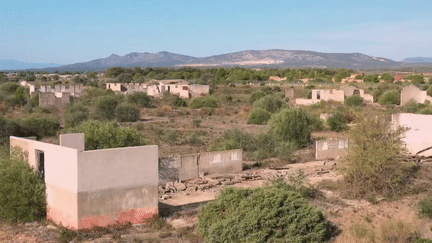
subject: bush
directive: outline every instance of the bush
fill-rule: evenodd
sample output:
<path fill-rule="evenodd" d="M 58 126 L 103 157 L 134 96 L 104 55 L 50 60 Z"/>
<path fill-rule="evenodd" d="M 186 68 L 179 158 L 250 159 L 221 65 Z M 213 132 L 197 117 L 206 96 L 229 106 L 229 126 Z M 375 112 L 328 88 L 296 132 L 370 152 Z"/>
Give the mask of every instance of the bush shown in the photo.
<path fill-rule="evenodd" d="M 116 119 L 121 122 L 134 122 L 139 120 L 140 118 L 140 109 L 133 105 L 125 103 L 122 103 L 116 107 L 115 112 Z"/>
<path fill-rule="evenodd" d="M 20 87 L 22 87 L 18 84 L 13 82 L 8 82 L 6 83 L 5 83 L 0 86 L 0 90 L 6 94 L 14 94 L 15 91 Z"/>
<path fill-rule="evenodd" d="M 265 92 L 261 91 L 256 91 L 252 93 L 249 99 L 249 103 L 252 104 L 256 101 L 267 95 Z"/>
<path fill-rule="evenodd" d="M 225 130 L 222 137 L 223 141 L 219 147 L 215 148 L 215 150 L 223 150 L 242 149 L 245 151 L 254 151 L 254 139 L 252 135 L 244 132 L 244 131 L 237 128 L 232 128 Z"/>
<path fill-rule="evenodd" d="M 256 124 L 261 125 L 266 124 L 269 119 L 270 119 L 271 115 L 268 111 L 259 107 L 254 107 L 250 112 L 247 118 L 247 124 Z"/>
<path fill-rule="evenodd" d="M 188 106 L 186 100 L 184 100 L 184 99 L 177 96 L 173 96 L 170 102 L 170 104 L 174 107 L 186 107 Z"/>
<path fill-rule="evenodd" d="M 112 96 L 102 96 L 97 98 L 96 102 L 95 113 L 95 118 L 103 120 L 106 119 L 110 120 L 115 118 L 115 112 L 114 112 L 118 104 L 117 100 Z"/>
<path fill-rule="evenodd" d="M 418 113 L 421 114 L 428 114 L 428 115 L 432 114 L 432 107 L 424 107 L 426 108 L 422 108 L 418 110 Z"/>
<path fill-rule="evenodd" d="M 400 102 L 400 94 L 398 90 L 388 90 L 381 95 L 378 101 L 379 104 L 382 105 L 392 105 L 390 104 L 398 105 Z"/>
<path fill-rule="evenodd" d="M 410 178 L 417 168 L 413 163 L 403 163 L 402 159 L 403 147 L 403 143 L 401 139 L 402 129 L 392 131 L 387 123 L 383 120 L 367 118 L 358 122 L 355 126 L 350 129 L 348 133 L 350 144 L 347 155 L 342 166 L 342 170 L 348 189 L 346 191 L 354 197 L 362 197 L 369 194 L 392 196 L 401 193 L 410 180 Z"/>
<path fill-rule="evenodd" d="M 193 119 L 192 122 L 193 126 L 198 127 L 200 127 L 200 125 L 202 121 L 201 119 Z"/>
<path fill-rule="evenodd" d="M 321 212 L 313 206 L 309 205 L 307 200 L 298 193 L 275 188 L 270 189 L 264 188 L 249 189 L 235 188 L 225 188 L 215 201 L 203 206 L 198 215 L 198 232 L 205 236 L 206 242 L 322 242 L 326 240 L 329 227 L 329 224 Z"/>
<path fill-rule="evenodd" d="M 386 82 L 389 83 L 393 82 L 395 79 L 391 74 L 387 73 L 383 73 L 380 78 Z"/>
<path fill-rule="evenodd" d="M 405 77 L 405 80 L 411 80 L 411 82 L 416 83 L 424 83 L 424 76 L 422 75 L 409 75 Z"/>
<path fill-rule="evenodd" d="M 72 102 L 74 103 L 70 103 L 66 104 L 64 116 L 65 122 L 66 122 L 68 126 L 72 127 L 76 126 L 89 118 L 89 112 L 88 105 L 82 102 Z"/>
<path fill-rule="evenodd" d="M 32 117 L 24 119 L 23 119 L 17 122 L 20 127 L 17 135 L 20 136 L 24 137 L 35 136 L 39 139 L 48 136 L 55 136 L 57 132 L 60 128 L 60 124 L 56 118 L 48 117 Z"/>
<path fill-rule="evenodd" d="M 179 134 L 176 130 L 172 130 L 168 132 L 167 132 L 165 136 L 165 142 L 166 142 L 172 145 L 178 142 L 180 134 L 179 136 Z"/>
<path fill-rule="evenodd" d="M 217 99 L 213 96 L 205 96 L 203 97 L 198 97 L 194 98 L 191 100 L 189 106 L 195 109 L 196 109 L 204 107 L 216 108 L 218 107 L 218 103 Z"/>
<path fill-rule="evenodd" d="M 379 78 L 378 75 L 366 75 L 363 77 L 363 81 L 366 83 L 377 83 L 379 82 Z"/>
<path fill-rule="evenodd" d="M 414 101 L 411 101 L 407 103 L 404 108 L 404 111 L 410 113 L 417 113 L 418 110 L 425 107 L 425 105 L 420 103 L 418 103 Z"/>
<path fill-rule="evenodd" d="M 428 198 L 423 199 L 418 202 L 419 207 L 420 211 L 420 214 L 426 217 L 431 218 L 432 218 L 432 197 L 428 197 Z"/>
<path fill-rule="evenodd" d="M 364 77 L 360 74 L 358 75 L 356 75 L 355 78 L 357 80 L 362 80 L 363 78 Z"/>
<path fill-rule="evenodd" d="M 269 122 L 269 132 L 277 141 L 281 141 L 286 142 L 291 141 L 295 143 L 298 147 L 302 147 L 310 143 L 311 131 L 317 128 L 317 124 L 319 123 L 319 119 L 310 114 L 302 109 L 285 109 L 278 113 L 272 116 Z"/>
<path fill-rule="evenodd" d="M 346 123 L 346 121 L 343 114 L 339 112 L 337 112 L 329 117 L 327 121 L 328 124 L 330 128 L 330 130 L 338 132 L 343 131 L 348 129 L 348 127 Z"/>
<path fill-rule="evenodd" d="M 138 105 L 142 107 L 150 107 L 148 108 L 154 107 L 153 102 L 153 97 L 144 92 L 134 92 L 132 93 L 127 95 L 126 98 L 127 102 L 133 104 Z"/>
<path fill-rule="evenodd" d="M 0 161 L 0 219 L 10 222 L 17 220 L 28 222 L 45 219 L 46 214 L 46 203 L 45 184 L 38 173 L 32 170 L 28 163 L 18 158 L 6 158 L 2 157 Z"/>
<path fill-rule="evenodd" d="M 362 106 L 364 102 L 363 98 L 361 96 L 357 95 L 352 95 L 346 98 L 345 99 L 344 103 L 348 106 L 354 107 L 357 106 Z"/>
<path fill-rule="evenodd" d="M 268 95 L 261 98 L 253 103 L 253 107 L 261 108 L 266 110 L 271 113 L 274 113 L 279 111 L 283 105 L 283 101 L 279 98 L 274 95 Z"/>
<path fill-rule="evenodd" d="M 111 148 L 125 147 L 134 146 L 140 146 L 148 144 L 144 137 L 140 134 L 133 128 L 125 128 L 119 127 L 116 123 L 110 122 L 106 122 L 91 120 L 89 120 L 82 123 L 77 127 L 70 129 L 70 132 L 80 132 L 85 134 L 85 146 L 86 150 L 104 149 Z"/>

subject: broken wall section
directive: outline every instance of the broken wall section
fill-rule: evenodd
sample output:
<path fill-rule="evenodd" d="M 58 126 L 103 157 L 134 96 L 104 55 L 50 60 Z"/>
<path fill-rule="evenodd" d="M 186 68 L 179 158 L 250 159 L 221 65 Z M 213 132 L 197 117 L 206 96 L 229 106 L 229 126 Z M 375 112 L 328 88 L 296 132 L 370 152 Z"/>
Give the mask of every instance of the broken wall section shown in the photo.
<path fill-rule="evenodd" d="M 348 138 L 332 138 L 334 139 L 320 140 L 316 141 L 315 148 L 316 146 L 315 156 L 316 160 L 336 159 L 347 155 L 348 151 Z"/>
<path fill-rule="evenodd" d="M 233 150 L 209 152 L 177 156 L 168 156 L 160 158 L 159 163 L 159 178 L 161 183 L 180 180 L 181 181 L 189 180 L 198 178 L 208 174 L 222 174 L 242 172 L 242 149 Z"/>

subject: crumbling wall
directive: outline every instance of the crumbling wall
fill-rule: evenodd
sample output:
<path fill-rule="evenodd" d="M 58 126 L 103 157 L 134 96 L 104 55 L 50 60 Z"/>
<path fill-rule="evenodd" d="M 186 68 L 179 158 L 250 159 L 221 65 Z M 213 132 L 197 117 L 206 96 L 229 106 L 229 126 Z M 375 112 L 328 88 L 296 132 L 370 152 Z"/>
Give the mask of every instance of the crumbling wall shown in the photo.
<path fill-rule="evenodd" d="M 208 95 L 210 91 L 210 89 L 209 85 L 189 85 L 189 91 L 191 95 L 191 97 L 189 98 L 200 97 L 198 96 Z"/>
<path fill-rule="evenodd" d="M 70 94 L 65 92 L 61 93 L 56 93 L 47 92 L 43 93 L 39 93 L 39 106 L 59 107 L 63 107 L 65 105 L 70 102 L 71 98 Z"/>
<path fill-rule="evenodd" d="M 242 171 L 242 150 L 228 150 L 226 151 L 207 152 L 203 153 L 193 154 L 178 156 L 168 156 L 160 158 L 159 163 L 159 178 L 161 183 L 178 180 L 182 181 L 194 179 L 204 176 L 206 174 L 219 174 L 236 173 Z"/>
<path fill-rule="evenodd" d="M 406 145 L 406 147 L 409 153 L 414 154 L 424 149 L 432 146 L 432 115 L 415 114 L 407 113 L 401 113 L 397 114 L 392 114 L 392 128 L 396 130 L 398 126 L 404 127 L 409 129 L 404 132 L 402 140 Z M 432 156 L 432 150 L 427 150 L 419 155 L 426 156 Z"/>
<path fill-rule="evenodd" d="M 346 138 L 332 138 L 334 139 L 320 140 L 316 141 L 316 150 L 315 154 L 316 160 L 337 159 L 338 157 L 342 157 L 346 155 L 347 154 L 348 144 L 348 139 Z"/>
<path fill-rule="evenodd" d="M 411 101 L 414 101 L 418 103 L 423 103 L 427 100 L 431 101 L 432 103 L 432 97 L 427 95 L 427 91 L 423 91 L 418 88 L 414 85 L 409 85 L 401 90 L 401 98 L 400 105 L 403 106 L 404 106 Z"/>

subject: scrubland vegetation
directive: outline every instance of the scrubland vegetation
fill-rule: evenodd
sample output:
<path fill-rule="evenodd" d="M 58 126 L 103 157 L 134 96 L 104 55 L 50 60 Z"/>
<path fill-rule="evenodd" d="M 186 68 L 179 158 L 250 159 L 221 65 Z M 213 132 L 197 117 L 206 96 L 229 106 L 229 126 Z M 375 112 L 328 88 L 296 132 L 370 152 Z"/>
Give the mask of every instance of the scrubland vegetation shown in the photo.
<path fill-rule="evenodd" d="M 380 119 L 374 118 L 401 112 L 432 114 L 432 105 L 412 102 L 403 108 L 399 107 L 400 91 L 407 83 L 394 82 L 394 76 L 389 73 L 379 75 L 368 73 L 356 75 L 354 80 L 363 80 L 365 83 L 353 83 L 372 95 L 378 104 L 368 104 L 358 95 L 347 97 L 344 104 L 326 100 L 306 107 L 293 107 L 285 97 L 284 90 L 287 85 L 296 85 L 296 97 L 307 98 L 313 88 L 338 88 L 342 80 L 354 74 L 353 70 L 341 69 L 271 69 L 255 70 L 240 68 L 217 68 L 207 69 L 185 68 L 176 69 L 162 68 L 109 68 L 103 77 L 97 77 L 96 73 L 88 73 L 80 77 L 72 77 L 68 83 L 83 83 L 89 86 L 80 98 L 74 100 L 62 109 L 39 107 L 37 97 L 30 97 L 28 90 L 20 86 L 15 79 L 0 75 L 0 142 L 7 147 L 9 136 L 29 137 L 36 136 L 38 140 L 56 143 L 58 134 L 72 132 L 84 132 L 86 150 L 154 144 L 159 145 L 160 155 L 181 154 L 205 151 L 240 149 L 244 150 L 244 159 L 265 167 L 305 161 L 301 152 L 310 150 L 314 140 L 336 135 L 349 137 L 350 145 L 348 154 L 337 168 L 342 177 L 339 181 L 324 183 L 315 187 L 306 183 L 306 175 L 301 171 L 286 180 L 281 179 L 272 181 L 266 187 L 254 189 L 227 188 L 223 190 L 216 200 L 202 207 L 199 213 L 197 229 L 188 229 L 195 242 L 222 242 L 323 242 L 337 236 L 338 230 L 330 221 L 328 213 L 324 212 L 317 202 L 329 200 L 316 188 L 323 188 L 337 194 L 344 200 L 356 199 L 369 201 L 374 204 L 384 200 L 397 200 L 409 196 L 418 196 L 418 217 L 432 218 L 432 198 L 429 189 L 418 187 L 414 182 L 421 173 L 421 166 L 402 159 L 401 130 L 393 131 Z M 46 213 L 44 182 L 21 158 L 2 154 L 0 161 L 0 218 L 4 221 L 30 221 L 43 219 Z M 167 94 L 157 99 L 143 93 L 117 94 L 104 88 L 104 82 L 144 82 L 151 79 L 184 79 L 197 84 L 210 84 L 211 95 L 189 99 L 185 99 Z M 367 222 L 360 222 L 350 225 L 349 233 L 359 242 L 428 242 L 418 238 L 415 228 L 407 223 L 389 220 L 380 224 L 378 231 Z M 410 75 L 406 78 L 423 90 L 432 95 L 432 79 L 426 79 L 421 75 Z M 60 83 L 58 76 L 44 79 L 31 72 L 18 73 L 20 78 L 37 83 Z M 269 76 L 287 77 L 286 81 L 279 83 L 267 80 Z M 63 239 L 72 239 L 74 234 L 62 228 Z M 327 122 L 318 118 L 321 113 L 330 114 Z M 163 219 L 153 221 L 152 225 L 163 225 Z M 306 84 L 302 84 L 305 78 L 312 79 Z M 19 186 L 13 178 L 19 178 Z"/>

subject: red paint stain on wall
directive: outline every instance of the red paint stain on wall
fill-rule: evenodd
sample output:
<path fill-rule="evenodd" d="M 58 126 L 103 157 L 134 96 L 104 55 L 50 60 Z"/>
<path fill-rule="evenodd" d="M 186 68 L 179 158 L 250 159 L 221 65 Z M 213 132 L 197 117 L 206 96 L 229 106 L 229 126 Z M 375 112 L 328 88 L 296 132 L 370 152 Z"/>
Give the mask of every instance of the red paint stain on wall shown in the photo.
<path fill-rule="evenodd" d="M 144 219 L 149 218 L 153 216 L 158 213 L 158 207 L 148 209 L 132 209 L 121 213 L 115 216 L 91 216 L 80 218 L 78 224 L 78 229 L 86 228 L 90 228 L 94 226 L 105 226 L 119 222 L 123 223 L 127 222 L 131 222 L 133 224 L 140 224 L 144 223 Z"/>

